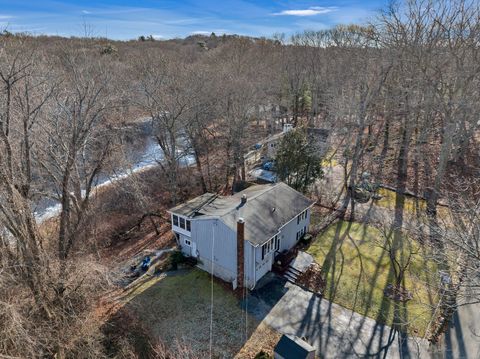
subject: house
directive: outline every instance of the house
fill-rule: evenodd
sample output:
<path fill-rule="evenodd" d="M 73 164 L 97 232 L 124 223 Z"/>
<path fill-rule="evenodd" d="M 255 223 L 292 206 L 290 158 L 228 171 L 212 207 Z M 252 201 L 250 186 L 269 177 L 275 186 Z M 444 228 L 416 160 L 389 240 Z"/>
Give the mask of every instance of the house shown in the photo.
<path fill-rule="evenodd" d="M 308 231 L 311 208 L 315 202 L 281 182 L 276 184 L 254 185 L 232 196 L 220 196 L 216 194 L 206 193 L 170 210 L 173 231 L 184 255 L 197 258 L 199 267 L 232 284 L 233 288 L 242 287 L 254 288 L 256 284 L 271 268 L 276 254 L 294 247 L 304 234 Z"/>
<path fill-rule="evenodd" d="M 268 137 L 262 141 L 262 149 L 265 156 L 269 159 L 275 159 L 276 155 L 281 142 L 285 134 L 293 130 L 293 125 L 286 122 L 283 126 L 283 131 L 277 134 Z"/>
<path fill-rule="evenodd" d="M 268 168 L 264 168 L 265 163 L 273 163 L 272 161 L 276 158 L 278 150 L 285 134 L 293 130 L 298 131 L 304 131 L 311 149 L 320 157 L 324 157 L 328 149 L 328 144 L 329 130 L 320 128 L 304 127 L 298 127 L 294 129 L 292 124 L 285 123 L 282 132 L 268 137 L 258 144 L 259 148 L 251 151 L 245 155 L 245 163 L 253 167 L 254 168 L 247 172 L 250 178 L 259 182 L 262 183 L 268 182 L 273 183 L 277 181 L 277 175 L 274 170 Z M 258 166 L 258 162 L 259 158 L 263 161 L 262 166 Z"/>
<path fill-rule="evenodd" d="M 277 344 L 274 349 L 274 359 L 315 359 L 315 349 L 305 341 L 297 337 L 290 335 L 283 335 Z"/>

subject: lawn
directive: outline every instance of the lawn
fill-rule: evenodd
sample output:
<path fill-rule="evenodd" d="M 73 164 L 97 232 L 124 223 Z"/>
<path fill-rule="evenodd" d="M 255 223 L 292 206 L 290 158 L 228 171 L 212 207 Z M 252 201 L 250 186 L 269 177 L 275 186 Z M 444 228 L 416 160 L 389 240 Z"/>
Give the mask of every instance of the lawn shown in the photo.
<path fill-rule="evenodd" d="M 210 338 L 211 298 L 212 282 L 209 274 L 196 269 L 179 271 L 174 275 L 154 277 L 132 289 L 126 298 L 128 305 L 133 307 L 139 317 L 154 337 L 160 338 L 169 346 L 173 346 L 178 341 L 192 348 L 199 357 L 209 357 Z M 214 358 L 232 358 L 239 353 L 252 353 L 252 346 L 250 342 L 254 341 L 255 350 L 262 350 L 270 351 L 278 338 L 273 330 L 247 314 L 242 309 L 239 301 L 230 290 L 218 282 L 213 280 L 213 320 L 212 345 Z M 261 333 L 265 340 L 257 338 L 257 333 Z M 247 330 L 249 341 L 244 343 Z"/>
<path fill-rule="evenodd" d="M 438 301 L 438 277 L 435 263 L 427 260 L 419 245 L 415 243 L 413 252 L 417 252 L 413 257 L 404 279 L 403 286 L 412 293 L 413 298 L 405 304 L 396 302 L 384 296 L 384 290 L 387 285 L 393 282 L 390 260 L 387 252 L 379 246 L 381 235 L 377 228 L 353 222 L 340 221 L 333 224 L 317 237 L 307 251 L 314 256 L 317 263 L 321 265 L 327 282 L 324 295 L 328 299 L 347 308 L 386 324 L 392 325 L 395 304 L 408 326 L 408 332 L 414 335 L 423 336 L 427 330 L 432 319 L 433 309 Z"/>
<path fill-rule="evenodd" d="M 413 214 L 425 214 L 427 206 L 427 202 L 422 199 L 417 199 L 413 197 L 400 194 L 392 190 L 384 188 L 379 188 L 377 193 L 383 197 L 379 200 L 374 201 L 375 205 L 392 210 L 394 210 L 397 202 L 397 197 L 403 197 L 404 202 L 403 205 L 403 209 L 406 213 Z M 448 218 L 448 211 L 446 207 L 442 206 L 437 206 L 437 213 L 439 218 L 444 219 Z"/>

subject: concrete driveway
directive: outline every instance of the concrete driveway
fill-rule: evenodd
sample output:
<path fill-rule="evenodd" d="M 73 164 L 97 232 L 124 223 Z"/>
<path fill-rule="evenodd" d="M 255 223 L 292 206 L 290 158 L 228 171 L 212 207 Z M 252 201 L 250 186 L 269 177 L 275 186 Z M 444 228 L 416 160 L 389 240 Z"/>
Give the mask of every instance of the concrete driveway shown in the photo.
<path fill-rule="evenodd" d="M 283 334 L 292 334 L 304 338 L 317 349 L 317 354 L 322 358 L 349 358 L 356 357 L 363 358 L 367 357 L 378 358 L 426 358 L 430 357 L 428 341 L 399 335 L 389 327 L 378 323 L 374 320 L 363 316 L 323 299 L 316 295 L 284 280 L 270 272 L 261 281 L 245 303 L 249 312 L 260 320 L 264 320 L 269 325 Z"/>
<path fill-rule="evenodd" d="M 455 359 L 480 359 L 480 304 L 472 304 L 459 307 L 445 333 L 440 339 L 436 349 L 436 358 Z"/>

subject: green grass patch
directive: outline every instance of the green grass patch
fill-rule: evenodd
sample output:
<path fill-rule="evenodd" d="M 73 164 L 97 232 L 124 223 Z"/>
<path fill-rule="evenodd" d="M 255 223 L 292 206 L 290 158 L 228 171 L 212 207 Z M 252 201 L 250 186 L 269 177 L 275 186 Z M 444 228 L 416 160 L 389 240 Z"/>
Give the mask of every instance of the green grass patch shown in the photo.
<path fill-rule="evenodd" d="M 199 357 L 209 357 L 211 298 L 212 283 L 209 273 L 194 269 L 174 275 L 162 278 L 156 277 L 134 289 L 129 296 L 129 301 L 128 305 L 132 306 L 152 335 L 161 339 L 169 346 L 174 346 L 176 341 L 180 341 L 192 348 Z M 216 281 L 213 281 L 213 357 L 233 357 L 241 348 L 244 343 L 247 319 L 249 336 L 259 324 L 252 316 L 246 315 L 238 300 L 231 292 Z"/>
<path fill-rule="evenodd" d="M 338 163 L 335 159 L 331 158 L 323 158 L 321 162 L 321 166 L 325 168 L 332 167 L 334 167 L 338 165 Z"/>
<path fill-rule="evenodd" d="M 423 336 L 427 330 L 433 315 L 433 309 L 438 301 L 438 281 L 437 268 L 434 262 L 429 261 L 419 245 L 412 241 L 413 252 L 419 252 L 414 254 L 404 278 L 403 286 L 412 293 L 413 299 L 405 303 L 398 303 L 384 296 L 384 290 L 389 283 L 394 283 L 394 279 L 388 252 L 379 246 L 382 236 L 378 229 L 363 224 L 340 221 L 333 224 L 317 237 L 307 251 L 314 256 L 315 260 L 321 265 L 327 282 L 324 295 L 328 299 L 347 308 L 385 324 L 393 325 L 394 309 L 396 305 L 404 323 L 408 323 L 408 333 Z"/>
<path fill-rule="evenodd" d="M 404 203 L 404 211 L 411 213 L 422 212 L 424 213 L 426 209 L 426 201 L 408 196 L 403 195 L 391 190 L 383 188 L 379 188 L 377 193 L 383 197 L 381 199 L 374 202 L 378 206 L 394 210 L 397 202 L 397 197 L 403 197 Z"/>
<path fill-rule="evenodd" d="M 375 205 L 392 210 L 394 210 L 397 202 L 397 198 L 402 197 L 403 201 L 403 208 L 404 212 L 412 214 L 416 214 L 417 213 L 422 214 L 426 214 L 427 203 L 425 200 L 403 195 L 391 190 L 383 188 L 379 188 L 377 193 L 383 197 L 379 200 L 374 201 Z M 442 206 L 437 206 L 437 213 L 439 218 L 448 218 L 448 210 Z"/>

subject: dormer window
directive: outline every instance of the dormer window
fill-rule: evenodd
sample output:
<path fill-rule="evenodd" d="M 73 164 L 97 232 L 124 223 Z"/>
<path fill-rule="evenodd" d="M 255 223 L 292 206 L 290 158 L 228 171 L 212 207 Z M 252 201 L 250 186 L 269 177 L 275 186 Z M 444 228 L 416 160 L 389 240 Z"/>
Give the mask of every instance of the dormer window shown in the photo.
<path fill-rule="evenodd" d="M 173 225 L 178 227 L 179 223 L 179 219 L 177 215 L 173 215 Z"/>

